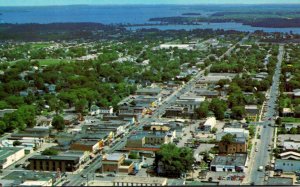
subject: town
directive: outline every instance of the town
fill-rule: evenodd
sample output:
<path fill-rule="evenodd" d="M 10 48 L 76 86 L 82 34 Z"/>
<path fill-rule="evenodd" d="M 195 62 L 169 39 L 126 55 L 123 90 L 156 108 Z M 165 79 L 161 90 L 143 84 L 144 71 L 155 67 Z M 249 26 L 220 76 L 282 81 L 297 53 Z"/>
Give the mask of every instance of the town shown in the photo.
<path fill-rule="evenodd" d="M 114 34 L 114 40 L 103 39 L 99 41 L 81 40 L 41 41 L 37 42 L 9 41 L 0 43 L 0 56 L 0 180 L 2 186 L 156 186 L 199 185 L 299 185 L 300 167 L 300 66 L 300 45 L 290 39 L 297 36 L 291 33 L 282 34 L 277 33 L 200 30 L 188 31 L 160 31 L 151 29 Z M 288 38 L 289 42 L 281 42 Z"/>

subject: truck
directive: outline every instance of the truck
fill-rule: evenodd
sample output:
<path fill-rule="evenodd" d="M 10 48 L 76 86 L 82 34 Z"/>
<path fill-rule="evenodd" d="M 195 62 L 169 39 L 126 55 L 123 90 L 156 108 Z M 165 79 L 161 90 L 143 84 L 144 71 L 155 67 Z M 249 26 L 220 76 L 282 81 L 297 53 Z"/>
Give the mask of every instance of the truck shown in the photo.
<path fill-rule="evenodd" d="M 259 166 L 258 169 L 258 171 L 263 171 L 263 166 Z"/>

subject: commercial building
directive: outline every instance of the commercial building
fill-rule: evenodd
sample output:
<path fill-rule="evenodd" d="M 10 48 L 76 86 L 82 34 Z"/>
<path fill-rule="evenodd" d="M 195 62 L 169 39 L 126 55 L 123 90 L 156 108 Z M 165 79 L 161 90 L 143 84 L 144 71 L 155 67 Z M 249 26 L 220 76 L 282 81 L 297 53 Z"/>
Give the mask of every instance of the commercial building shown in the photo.
<path fill-rule="evenodd" d="M 118 177 L 113 180 L 113 185 L 116 186 L 167 186 L 168 182 L 168 180 L 167 178 L 151 177 Z"/>
<path fill-rule="evenodd" d="M 247 142 L 245 138 L 235 138 L 234 142 L 228 142 L 220 141 L 218 144 L 219 153 L 226 154 L 244 153 L 247 153 Z"/>
<path fill-rule="evenodd" d="M 221 141 L 222 137 L 227 134 L 231 134 L 236 136 L 236 138 L 245 138 L 247 141 L 249 137 L 249 130 L 245 130 L 244 128 L 224 128 L 223 132 L 219 133 L 216 135 L 216 139 L 217 141 Z"/>
<path fill-rule="evenodd" d="M 77 141 L 72 144 L 71 144 L 70 148 L 71 150 L 88 151 L 92 153 L 94 153 L 100 150 L 101 148 L 102 150 L 103 145 L 101 141 L 91 140 L 86 139 L 82 139 L 78 141 Z"/>
<path fill-rule="evenodd" d="M 75 171 L 79 168 L 80 164 L 80 157 L 76 156 L 65 156 L 61 155 L 55 156 L 37 155 L 28 159 L 29 163 L 30 162 L 29 166 L 30 170 L 47 171 L 52 171 L 71 172 Z"/>
<path fill-rule="evenodd" d="M 25 156 L 25 150 L 23 148 L 9 147 L 0 147 L 0 169 L 4 169 L 11 165 L 12 164 L 19 160 Z"/>
<path fill-rule="evenodd" d="M 251 121 L 256 121 L 259 113 L 259 109 L 257 105 L 246 105 L 245 107 L 246 115 L 247 119 Z"/>
<path fill-rule="evenodd" d="M 222 172 L 220 171 L 235 172 L 244 172 L 245 170 L 246 163 L 247 159 L 247 154 L 235 154 L 233 155 L 224 156 L 218 155 L 216 156 L 211 163 L 210 168 L 211 171 Z"/>
<path fill-rule="evenodd" d="M 282 170 L 284 172 L 291 172 L 300 171 L 300 160 L 290 160 L 280 159 L 276 159 L 275 164 L 275 170 Z"/>
<path fill-rule="evenodd" d="M 139 89 L 136 91 L 136 95 L 142 95 L 157 96 L 161 91 L 162 90 L 158 87 L 146 87 L 148 88 L 143 88 Z"/>
<path fill-rule="evenodd" d="M 134 165 L 132 161 L 126 160 L 124 159 L 126 158 L 124 154 L 118 153 L 111 153 L 113 154 L 105 155 L 103 156 L 102 163 L 102 172 L 117 172 L 130 173 L 133 171 L 134 167 Z"/>

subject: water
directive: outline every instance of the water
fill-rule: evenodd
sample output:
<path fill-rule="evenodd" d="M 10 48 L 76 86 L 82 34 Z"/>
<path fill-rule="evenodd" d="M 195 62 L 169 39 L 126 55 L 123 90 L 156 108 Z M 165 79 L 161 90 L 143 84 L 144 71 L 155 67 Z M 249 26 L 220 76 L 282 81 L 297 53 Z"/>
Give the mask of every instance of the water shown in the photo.
<path fill-rule="evenodd" d="M 200 13 L 205 16 L 217 11 L 224 11 L 232 9 L 234 6 L 208 5 L 193 5 L 189 6 L 187 5 L 183 6 L 173 5 L 153 5 L 149 6 L 143 5 L 119 6 L 97 6 L 78 5 L 74 6 L 59 6 L 37 7 L 0 7 L 0 23 L 41 23 L 66 22 L 93 22 L 107 24 L 129 23 L 134 24 L 138 24 L 149 23 L 149 18 L 160 17 L 182 16 L 183 13 Z M 132 27 L 133 30 L 141 28 L 156 28 L 164 30 L 173 29 L 184 29 L 189 30 L 198 28 L 199 29 L 205 29 L 207 28 L 216 29 L 247 31 L 252 32 L 256 30 L 262 30 L 268 32 L 292 32 L 300 34 L 300 28 L 265 28 L 253 27 L 236 23 L 213 23 L 209 24 L 205 23 L 201 25 L 167 25 L 163 26 L 159 25 L 156 26 Z M 275 7 L 269 6 L 272 8 L 282 8 L 279 6 L 273 6 Z M 241 9 L 248 7 L 241 6 Z"/>
<path fill-rule="evenodd" d="M 257 27 L 253 27 L 248 25 L 244 25 L 240 23 L 230 22 L 226 22 L 224 23 L 201 23 L 201 25 L 165 25 L 145 26 L 139 26 L 127 27 L 127 29 L 132 30 L 136 30 L 144 28 L 156 28 L 162 30 L 178 30 L 182 29 L 186 30 L 201 29 L 216 29 L 233 30 L 249 32 L 253 32 L 257 30 L 262 30 L 266 32 L 279 32 L 288 33 L 291 31 L 296 34 L 300 34 L 300 28 L 269 28 Z"/>

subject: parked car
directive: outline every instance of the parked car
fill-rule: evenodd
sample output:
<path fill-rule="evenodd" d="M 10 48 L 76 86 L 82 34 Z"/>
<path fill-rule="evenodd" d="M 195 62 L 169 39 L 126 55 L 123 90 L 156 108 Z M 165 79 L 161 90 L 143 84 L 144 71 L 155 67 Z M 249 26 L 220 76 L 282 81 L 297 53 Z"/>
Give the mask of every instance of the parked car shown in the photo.
<path fill-rule="evenodd" d="M 107 174 L 108 177 L 115 177 L 115 175 L 113 174 Z"/>

